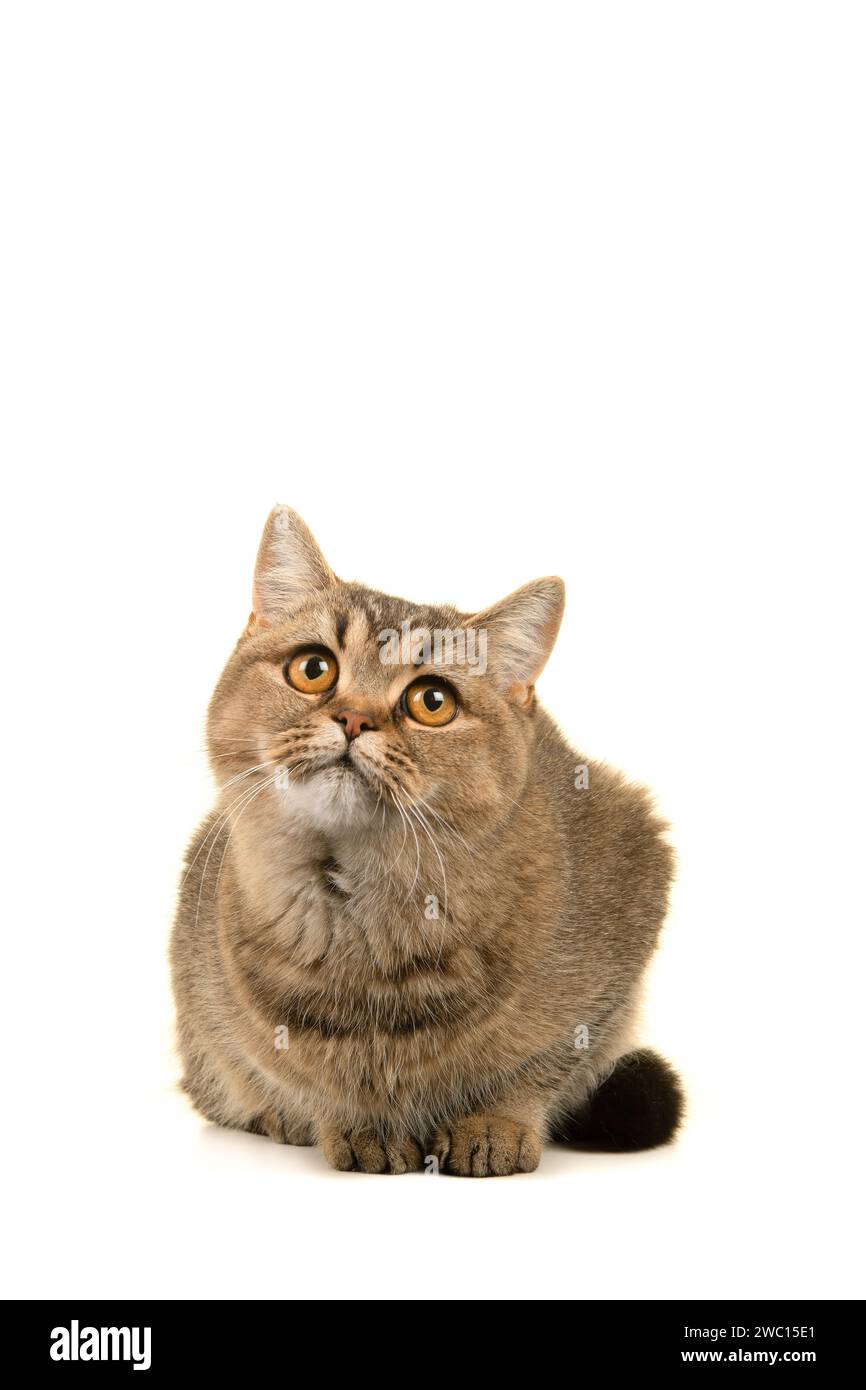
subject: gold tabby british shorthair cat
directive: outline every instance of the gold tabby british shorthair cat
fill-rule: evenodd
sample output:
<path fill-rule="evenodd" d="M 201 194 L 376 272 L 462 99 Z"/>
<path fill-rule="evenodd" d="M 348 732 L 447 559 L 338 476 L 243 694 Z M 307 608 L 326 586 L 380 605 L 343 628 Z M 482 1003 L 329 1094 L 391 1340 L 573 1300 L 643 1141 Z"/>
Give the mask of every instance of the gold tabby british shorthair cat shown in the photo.
<path fill-rule="evenodd" d="M 221 792 L 188 851 L 171 951 L 184 1089 L 209 1120 L 295 1144 L 320 1144 L 333 1168 L 378 1173 L 430 1169 L 466 1176 L 506 1175 L 536 1169 L 545 1138 L 610 1150 L 652 1147 L 670 1140 L 679 1123 L 682 1093 L 673 1070 L 650 1050 L 628 1051 L 637 992 L 666 912 L 673 854 L 644 791 L 575 753 L 537 701 L 534 688 L 557 636 L 565 598 L 560 579 L 541 578 L 478 614 L 403 601 L 336 578 L 301 518 L 280 506 L 269 517 L 256 564 L 252 614 L 212 696 L 207 745 Z"/>

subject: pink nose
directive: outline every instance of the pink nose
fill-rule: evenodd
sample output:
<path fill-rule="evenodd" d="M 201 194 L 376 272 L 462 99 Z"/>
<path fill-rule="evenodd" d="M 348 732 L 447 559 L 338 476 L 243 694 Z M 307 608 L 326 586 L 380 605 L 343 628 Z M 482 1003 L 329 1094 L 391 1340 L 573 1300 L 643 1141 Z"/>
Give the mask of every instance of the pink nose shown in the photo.
<path fill-rule="evenodd" d="M 366 730 L 375 730 L 376 726 L 372 716 L 364 712 L 353 710 L 341 710 L 333 716 L 335 720 L 343 725 L 347 740 L 351 742 Z"/>

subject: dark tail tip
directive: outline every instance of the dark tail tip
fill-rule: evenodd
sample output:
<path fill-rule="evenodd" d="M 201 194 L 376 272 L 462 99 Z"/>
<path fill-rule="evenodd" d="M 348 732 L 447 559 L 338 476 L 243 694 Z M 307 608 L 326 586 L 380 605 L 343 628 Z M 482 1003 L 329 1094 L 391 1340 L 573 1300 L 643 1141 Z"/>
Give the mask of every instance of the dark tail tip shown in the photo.
<path fill-rule="evenodd" d="M 683 1091 L 677 1074 L 665 1060 L 649 1049 L 642 1049 L 623 1055 L 580 1112 L 563 1117 L 555 1126 L 552 1137 L 559 1141 L 598 1151 L 632 1151 L 657 1147 L 671 1141 L 680 1126 L 684 1107 Z"/>

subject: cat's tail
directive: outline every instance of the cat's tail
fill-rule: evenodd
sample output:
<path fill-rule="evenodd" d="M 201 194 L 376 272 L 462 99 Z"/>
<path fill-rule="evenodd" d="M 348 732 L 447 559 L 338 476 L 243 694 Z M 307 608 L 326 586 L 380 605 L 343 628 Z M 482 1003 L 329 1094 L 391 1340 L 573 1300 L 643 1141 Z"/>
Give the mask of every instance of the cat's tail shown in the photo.
<path fill-rule="evenodd" d="M 622 1056 L 588 1100 L 573 1114 L 562 1116 L 554 1123 L 551 1136 L 555 1140 L 599 1151 L 627 1151 L 653 1148 L 669 1142 L 675 1135 L 681 1123 L 684 1107 L 684 1094 L 677 1074 L 665 1060 L 649 1049 L 640 1049 Z"/>

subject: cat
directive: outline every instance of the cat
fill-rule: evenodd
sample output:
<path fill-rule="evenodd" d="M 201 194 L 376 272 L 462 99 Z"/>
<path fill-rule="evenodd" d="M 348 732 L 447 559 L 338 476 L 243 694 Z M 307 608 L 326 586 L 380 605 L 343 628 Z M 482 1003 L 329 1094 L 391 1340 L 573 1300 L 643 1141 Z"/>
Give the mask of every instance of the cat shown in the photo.
<path fill-rule="evenodd" d="M 538 703 L 534 687 L 557 637 L 565 600 L 561 579 L 540 578 L 476 615 L 404 601 L 337 578 L 299 515 L 277 506 L 267 521 L 255 567 L 253 611 L 210 701 L 206 737 L 220 797 L 189 846 L 171 949 L 183 1087 L 204 1117 L 289 1144 L 320 1145 L 333 1168 L 380 1173 L 422 1170 L 476 1177 L 535 1170 L 547 1138 L 611 1151 L 653 1147 L 674 1137 L 684 1102 L 676 1073 L 659 1055 L 630 1045 L 638 989 L 666 913 L 674 854 L 646 793 L 607 767 L 579 758 Z"/>

